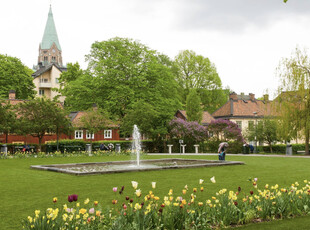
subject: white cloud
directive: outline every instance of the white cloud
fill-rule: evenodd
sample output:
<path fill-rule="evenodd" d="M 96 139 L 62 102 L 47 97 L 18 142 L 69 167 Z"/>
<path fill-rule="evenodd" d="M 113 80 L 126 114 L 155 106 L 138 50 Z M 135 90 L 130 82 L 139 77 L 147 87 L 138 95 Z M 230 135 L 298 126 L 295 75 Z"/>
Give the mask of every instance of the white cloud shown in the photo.
<path fill-rule="evenodd" d="M 275 76 L 275 70 L 282 57 L 289 57 L 296 45 L 303 47 L 310 47 L 310 33 L 308 28 L 310 23 L 310 0 L 289 1 L 285 5 L 282 0 L 195 0 L 191 1 L 179 0 L 117 0 L 113 1 L 93 0 L 88 1 L 76 0 L 52 0 L 52 6 L 57 32 L 62 49 L 64 62 L 79 62 L 84 69 L 87 65 L 84 61 L 84 56 L 89 53 L 91 45 L 94 41 L 104 41 L 116 36 L 137 39 L 148 46 L 173 58 L 182 50 L 189 49 L 210 59 L 216 66 L 224 86 L 228 86 L 237 93 L 255 93 L 259 98 L 268 89 L 272 95 L 277 87 L 277 80 Z M 38 48 L 42 38 L 49 8 L 49 1 L 35 0 L 11 0 L 1 3 L 0 12 L 1 29 L 0 44 L 0 53 L 18 57 L 30 67 L 37 62 Z"/>

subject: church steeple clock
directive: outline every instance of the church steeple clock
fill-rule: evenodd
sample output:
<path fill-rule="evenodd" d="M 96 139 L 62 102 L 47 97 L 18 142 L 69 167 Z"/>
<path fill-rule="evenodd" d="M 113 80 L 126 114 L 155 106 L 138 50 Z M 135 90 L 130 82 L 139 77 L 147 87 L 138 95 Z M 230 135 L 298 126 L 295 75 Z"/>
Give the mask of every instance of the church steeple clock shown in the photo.
<path fill-rule="evenodd" d="M 58 38 L 55 25 L 51 6 L 50 7 L 48 17 L 45 28 L 43 37 L 41 42 L 39 46 L 39 50 L 38 63 L 39 67 L 43 66 L 47 66 L 49 64 L 54 63 L 60 66 L 61 67 L 63 67 L 62 60 L 62 52 L 60 44 Z"/>

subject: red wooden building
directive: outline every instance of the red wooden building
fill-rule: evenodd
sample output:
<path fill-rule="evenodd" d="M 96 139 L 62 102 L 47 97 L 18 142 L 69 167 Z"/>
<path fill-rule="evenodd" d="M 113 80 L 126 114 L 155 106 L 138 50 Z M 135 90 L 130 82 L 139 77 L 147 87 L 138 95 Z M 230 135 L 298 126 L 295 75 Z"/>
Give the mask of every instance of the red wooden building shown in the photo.
<path fill-rule="evenodd" d="M 117 124 L 113 124 L 106 129 L 99 132 L 91 135 L 87 130 L 80 128 L 76 128 L 71 135 L 66 135 L 62 134 L 60 139 L 74 139 L 88 141 L 92 140 L 93 141 L 100 141 L 104 140 L 109 141 L 116 140 L 120 140 L 119 131 L 119 127 Z M 8 139 L 7 143 L 26 144 L 38 144 L 38 138 L 30 135 L 18 135 L 13 133 L 9 133 L 7 140 Z M 82 111 L 76 112 L 71 112 L 69 116 L 71 120 L 73 127 L 75 127 L 81 117 L 86 115 L 86 113 Z M 9 99 L 5 99 L 4 102 L 5 103 L 9 102 L 11 105 L 15 105 L 19 103 L 22 103 L 26 100 L 15 99 L 15 91 L 11 90 L 9 94 Z M 42 144 L 47 143 L 50 141 L 55 141 L 57 138 L 56 134 L 52 133 L 47 133 L 42 140 Z M 0 143 L 6 143 L 6 138 L 5 134 L 0 132 Z"/>

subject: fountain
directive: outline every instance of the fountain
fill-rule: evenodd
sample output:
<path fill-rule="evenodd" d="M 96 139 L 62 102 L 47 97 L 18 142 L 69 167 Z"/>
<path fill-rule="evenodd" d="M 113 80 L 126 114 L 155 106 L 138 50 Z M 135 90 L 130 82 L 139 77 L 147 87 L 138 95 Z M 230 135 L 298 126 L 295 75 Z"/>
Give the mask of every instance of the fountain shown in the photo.
<path fill-rule="evenodd" d="M 35 169 L 52 171 L 71 174 L 78 175 L 101 174 L 121 172 L 144 171 L 170 169 L 184 168 L 205 167 L 228 165 L 240 165 L 245 163 L 237 161 L 226 161 L 206 160 L 186 159 L 172 158 L 149 160 L 140 160 L 141 142 L 141 136 L 137 125 L 134 125 L 133 133 L 132 135 L 133 139 L 131 148 L 133 156 L 136 155 L 136 160 L 128 161 L 99 162 L 91 163 L 58 164 L 52 165 L 34 165 L 30 167 Z"/>
<path fill-rule="evenodd" d="M 132 145 L 132 153 L 136 155 L 136 166 L 139 167 L 140 165 L 140 158 L 141 144 L 141 140 L 140 142 L 141 136 L 139 130 L 137 126 L 138 125 L 134 125 L 134 127 L 132 137 L 133 138 Z"/>

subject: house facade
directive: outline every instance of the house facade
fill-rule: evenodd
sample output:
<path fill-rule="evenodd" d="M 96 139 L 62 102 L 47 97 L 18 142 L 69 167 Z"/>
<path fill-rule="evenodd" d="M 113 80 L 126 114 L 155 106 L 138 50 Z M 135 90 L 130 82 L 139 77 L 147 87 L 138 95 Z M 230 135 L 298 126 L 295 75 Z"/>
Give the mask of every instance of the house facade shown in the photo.
<path fill-rule="evenodd" d="M 75 130 L 69 135 L 62 134 L 59 139 L 72 139 L 88 141 L 92 140 L 93 141 L 111 141 L 120 140 L 119 131 L 119 127 L 117 124 L 113 124 L 109 125 L 106 129 L 94 134 L 92 134 L 86 130 L 78 126 L 78 121 L 87 113 L 82 111 L 76 112 L 71 112 L 69 116 L 72 124 Z M 30 143 L 34 144 L 38 144 L 38 138 L 34 137 L 30 135 L 21 135 L 10 133 L 8 136 L 8 143 L 17 144 L 26 144 Z M 15 91 L 11 90 L 9 94 L 9 99 L 5 99 L 3 103 L 8 103 L 12 105 L 16 105 L 20 103 L 24 103 L 26 100 L 15 99 Z M 46 133 L 42 140 L 42 143 L 47 143 L 51 141 L 56 141 L 57 137 L 55 133 Z M 0 132 L 0 143 L 5 143 L 6 139 L 5 134 Z"/>
<path fill-rule="evenodd" d="M 272 104 L 267 94 L 265 95 L 263 100 L 256 99 L 254 94 L 250 93 L 249 95 L 243 95 L 245 94 L 238 95 L 235 93 L 231 93 L 229 97 L 229 101 L 227 102 L 221 107 L 211 115 L 216 119 L 224 119 L 229 120 L 236 123 L 242 131 L 243 135 L 249 127 L 254 127 L 260 120 L 266 116 L 272 116 Z"/>
<path fill-rule="evenodd" d="M 37 92 L 37 96 L 41 97 L 44 96 L 50 99 L 52 99 L 57 96 L 59 97 L 58 100 L 63 103 L 65 98 L 57 93 L 51 89 L 60 87 L 59 78 L 62 72 L 68 70 L 63 66 L 62 57 L 62 50 L 59 42 L 55 24 L 54 22 L 52 10 L 50 5 L 48 16 L 42 40 L 39 46 L 38 64 L 34 68 L 36 71 L 32 74 L 36 92 Z"/>

